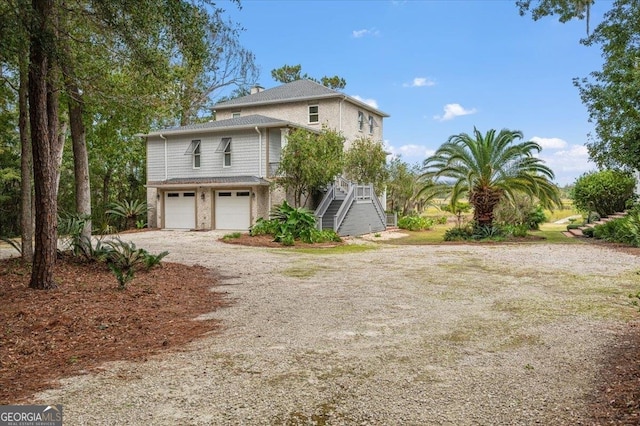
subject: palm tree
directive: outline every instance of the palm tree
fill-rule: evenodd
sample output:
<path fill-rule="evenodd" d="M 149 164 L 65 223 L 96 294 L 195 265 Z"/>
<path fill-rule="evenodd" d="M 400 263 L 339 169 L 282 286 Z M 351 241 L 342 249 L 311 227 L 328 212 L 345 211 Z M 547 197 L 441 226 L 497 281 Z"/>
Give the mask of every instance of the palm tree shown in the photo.
<path fill-rule="evenodd" d="M 484 227 L 493 225 L 494 210 L 500 200 L 504 197 L 512 200 L 517 192 L 537 197 L 544 208 L 551 208 L 562 205 L 558 188 L 551 181 L 554 177 L 553 171 L 534 155 L 541 150 L 540 145 L 531 141 L 515 143 L 524 136 L 521 131 L 501 130 L 496 136 L 496 131 L 492 129 L 484 135 L 474 127 L 473 136 L 463 133 L 451 136 L 433 155 L 424 161 L 425 172 L 423 176 L 432 177 L 435 182 L 447 183 L 451 197 L 450 201 L 453 206 L 461 198 L 467 196 L 470 204 L 474 206 L 474 219 L 478 226 Z"/>

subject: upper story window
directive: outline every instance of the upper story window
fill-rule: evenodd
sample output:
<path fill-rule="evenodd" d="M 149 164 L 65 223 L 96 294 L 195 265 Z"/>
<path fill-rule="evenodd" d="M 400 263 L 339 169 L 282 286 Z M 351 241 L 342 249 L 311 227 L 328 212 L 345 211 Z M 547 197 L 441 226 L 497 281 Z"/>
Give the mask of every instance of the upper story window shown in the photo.
<path fill-rule="evenodd" d="M 241 112 L 239 111 L 235 111 L 233 112 L 232 113 L 232 118 L 237 118 L 241 116 Z"/>
<path fill-rule="evenodd" d="M 192 164 L 194 169 L 200 168 L 201 160 L 201 140 L 192 140 L 189 146 L 185 152 L 185 155 L 192 155 Z"/>
<path fill-rule="evenodd" d="M 369 133 L 372 134 L 373 134 L 374 126 L 374 121 L 373 116 L 369 115 L 368 119 L 369 129 Z"/>
<path fill-rule="evenodd" d="M 223 152 L 224 152 L 224 156 L 223 165 L 225 167 L 230 167 L 231 165 L 231 138 L 223 138 L 223 143 L 226 140 Z"/>
<path fill-rule="evenodd" d="M 199 140 L 193 152 L 193 168 L 195 169 L 200 168 L 201 160 L 201 145 Z"/>
<path fill-rule="evenodd" d="M 318 123 L 319 121 L 319 109 L 318 105 L 308 106 L 309 116 L 309 123 Z"/>
<path fill-rule="evenodd" d="M 223 167 L 231 167 L 231 146 L 232 138 L 226 137 L 221 139 L 221 141 L 216 150 L 216 152 L 220 152 L 223 153 Z"/>
<path fill-rule="evenodd" d="M 364 114 L 362 111 L 358 111 L 358 130 L 361 131 L 363 130 L 364 120 Z"/>

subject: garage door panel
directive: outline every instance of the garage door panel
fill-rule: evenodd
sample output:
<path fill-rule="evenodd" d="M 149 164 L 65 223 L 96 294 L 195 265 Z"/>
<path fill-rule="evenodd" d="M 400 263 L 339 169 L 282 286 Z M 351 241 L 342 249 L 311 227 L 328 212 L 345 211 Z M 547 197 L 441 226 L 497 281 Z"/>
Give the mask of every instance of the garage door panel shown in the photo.
<path fill-rule="evenodd" d="M 194 229 L 196 220 L 195 201 L 195 192 L 191 191 L 174 191 L 165 193 L 165 228 L 170 229 Z"/>
<path fill-rule="evenodd" d="M 216 217 L 216 229 L 241 230 L 247 230 L 250 226 L 250 191 L 245 191 L 234 190 L 230 191 L 216 191 L 215 211 Z"/>

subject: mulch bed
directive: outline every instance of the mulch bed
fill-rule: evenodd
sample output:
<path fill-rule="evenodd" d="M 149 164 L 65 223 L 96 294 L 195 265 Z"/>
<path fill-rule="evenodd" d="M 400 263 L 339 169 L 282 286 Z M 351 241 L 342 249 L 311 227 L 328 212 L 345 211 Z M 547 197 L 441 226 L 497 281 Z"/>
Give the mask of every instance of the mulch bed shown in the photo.
<path fill-rule="evenodd" d="M 147 272 L 138 272 L 125 290 L 118 290 L 116 279 L 103 263 L 82 263 L 66 257 L 58 260 L 54 277 L 59 287 L 51 291 L 29 289 L 30 267 L 17 259 L 0 260 L 0 394 L 0 405 L 26 402 L 36 392 L 56 386 L 59 378 L 90 372 L 104 362 L 116 360 L 145 360 L 149 356 L 167 350 L 178 349 L 185 344 L 219 328 L 220 324 L 215 320 L 193 321 L 198 315 L 210 312 L 228 304 L 223 293 L 211 291 L 217 280 L 211 271 L 203 267 L 166 263 Z"/>
<path fill-rule="evenodd" d="M 625 330 L 608 350 L 607 358 L 600 372 L 599 381 L 600 385 L 589 406 L 590 424 L 597 425 L 640 425 L 640 322 L 634 322 L 629 324 Z"/>

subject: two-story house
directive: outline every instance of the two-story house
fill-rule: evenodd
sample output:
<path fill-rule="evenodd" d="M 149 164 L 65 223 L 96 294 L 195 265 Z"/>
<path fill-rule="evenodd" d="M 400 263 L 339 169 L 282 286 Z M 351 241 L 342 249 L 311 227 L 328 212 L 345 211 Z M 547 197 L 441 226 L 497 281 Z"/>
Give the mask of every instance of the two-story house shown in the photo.
<path fill-rule="evenodd" d="M 148 220 L 149 227 L 173 229 L 247 229 L 260 217 L 268 217 L 271 206 L 282 201 L 284 194 L 271 185 L 280 160 L 280 155 L 290 129 L 297 127 L 319 132 L 323 124 L 342 133 L 346 139 L 346 150 L 350 142 L 361 136 L 382 141 L 383 118 L 389 115 L 354 98 L 309 80 L 299 80 L 266 90 L 257 87 L 248 95 L 220 103 L 215 106 L 216 121 L 156 131 L 145 135 L 147 146 L 147 202 L 149 207 Z M 353 188 L 352 198 L 363 208 L 369 198 L 362 196 L 369 193 L 363 188 Z M 349 186 L 339 185 L 343 188 L 332 188 L 339 199 L 347 196 Z M 358 233 L 347 220 L 342 234 Z M 341 224 L 348 215 L 349 208 L 343 207 Z M 380 224 L 368 225 L 369 230 L 380 231 Z M 354 206 L 351 222 L 358 221 L 354 214 L 359 209 Z M 327 227 L 335 227 L 327 219 L 328 215 L 324 214 Z"/>

